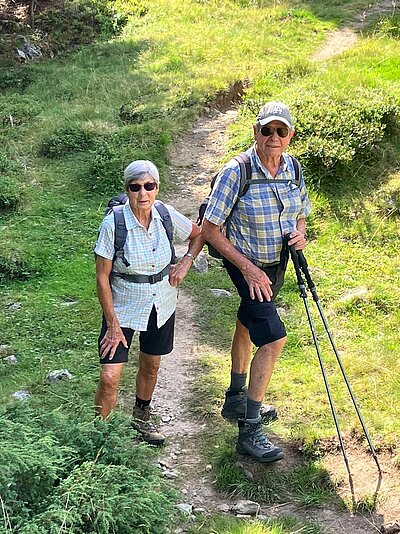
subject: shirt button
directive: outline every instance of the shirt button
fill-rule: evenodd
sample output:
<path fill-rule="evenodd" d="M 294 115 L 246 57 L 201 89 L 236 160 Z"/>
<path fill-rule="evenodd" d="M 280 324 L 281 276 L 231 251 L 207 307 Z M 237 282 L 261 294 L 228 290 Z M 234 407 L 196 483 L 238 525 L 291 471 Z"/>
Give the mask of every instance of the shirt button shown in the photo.
<path fill-rule="evenodd" d="M 154 297 L 157 295 L 154 293 L 151 295 Z"/>
<path fill-rule="evenodd" d="M 154 253 L 156 250 L 155 248 L 152 249 Z"/>

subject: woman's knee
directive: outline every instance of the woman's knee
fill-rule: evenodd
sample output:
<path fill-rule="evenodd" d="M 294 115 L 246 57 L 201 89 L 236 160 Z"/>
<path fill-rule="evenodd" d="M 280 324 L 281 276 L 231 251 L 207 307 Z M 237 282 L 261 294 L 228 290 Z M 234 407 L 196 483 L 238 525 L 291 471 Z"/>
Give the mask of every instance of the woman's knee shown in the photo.
<path fill-rule="evenodd" d="M 117 390 L 119 386 L 120 380 L 123 364 L 108 364 L 102 366 L 99 383 L 103 391 L 108 392 L 113 392 Z"/>

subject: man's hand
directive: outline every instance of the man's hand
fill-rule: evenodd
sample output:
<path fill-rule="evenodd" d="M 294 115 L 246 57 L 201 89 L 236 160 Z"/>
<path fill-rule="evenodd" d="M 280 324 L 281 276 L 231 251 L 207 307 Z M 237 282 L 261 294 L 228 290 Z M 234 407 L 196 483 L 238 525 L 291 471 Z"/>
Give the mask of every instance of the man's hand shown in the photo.
<path fill-rule="evenodd" d="M 100 343 L 100 358 L 103 359 L 107 357 L 108 354 L 108 360 L 112 360 L 115 354 L 117 347 L 121 341 L 125 348 L 129 348 L 125 337 L 120 327 L 117 327 L 108 327 L 106 332 L 103 338 Z"/>
<path fill-rule="evenodd" d="M 290 233 L 290 239 L 288 242 L 288 246 L 295 245 L 295 250 L 303 250 L 306 246 L 306 239 L 305 234 L 298 230 L 295 230 Z"/>
<path fill-rule="evenodd" d="M 265 272 L 250 262 L 249 262 L 245 270 L 241 271 L 249 287 L 250 296 L 253 301 L 256 297 L 260 302 L 263 302 L 265 296 L 266 301 L 271 301 L 273 293 L 271 287 L 271 282 Z"/>
<path fill-rule="evenodd" d="M 169 274 L 169 282 L 172 287 L 177 287 L 187 274 L 191 267 L 193 262 L 191 258 L 187 256 L 183 256 L 183 257 L 176 265 L 172 265 Z"/>

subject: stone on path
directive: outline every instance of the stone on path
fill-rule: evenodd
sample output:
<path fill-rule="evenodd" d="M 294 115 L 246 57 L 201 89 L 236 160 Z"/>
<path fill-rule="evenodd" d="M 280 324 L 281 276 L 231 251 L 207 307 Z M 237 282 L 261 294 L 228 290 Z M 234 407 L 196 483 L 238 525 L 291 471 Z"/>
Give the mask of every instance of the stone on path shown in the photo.
<path fill-rule="evenodd" d="M 223 289 L 210 289 L 210 290 L 216 298 L 226 297 L 230 297 L 231 295 L 232 294 L 228 291 Z"/>
<path fill-rule="evenodd" d="M 52 384 L 60 381 L 65 379 L 66 380 L 71 380 L 73 377 L 70 372 L 66 369 L 62 369 L 60 370 L 55 370 L 48 373 L 47 378 L 49 383 Z"/>
<path fill-rule="evenodd" d="M 256 502 L 248 500 L 240 500 L 233 504 L 233 505 L 231 509 L 236 515 L 247 515 L 252 516 L 257 515 L 260 509 L 260 505 Z"/>
<path fill-rule="evenodd" d="M 12 397 L 17 400 L 26 400 L 31 397 L 31 395 L 29 391 L 25 390 L 19 390 L 12 394 Z"/>

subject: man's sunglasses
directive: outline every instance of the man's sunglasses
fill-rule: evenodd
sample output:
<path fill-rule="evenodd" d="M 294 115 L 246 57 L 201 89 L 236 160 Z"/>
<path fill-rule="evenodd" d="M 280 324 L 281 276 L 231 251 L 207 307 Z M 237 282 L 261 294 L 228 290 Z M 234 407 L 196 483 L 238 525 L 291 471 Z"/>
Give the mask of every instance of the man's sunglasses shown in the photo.
<path fill-rule="evenodd" d="M 287 127 L 283 127 L 273 128 L 269 126 L 264 126 L 260 128 L 260 130 L 261 134 L 266 137 L 272 136 L 275 132 L 275 130 L 280 138 L 284 138 L 288 136 L 290 132 L 289 128 Z"/>
<path fill-rule="evenodd" d="M 132 192 L 138 193 L 141 189 L 142 187 L 147 191 L 152 191 L 156 188 L 157 184 L 153 181 L 154 182 L 147 182 L 143 184 L 133 183 L 128 184 L 129 190 Z"/>

